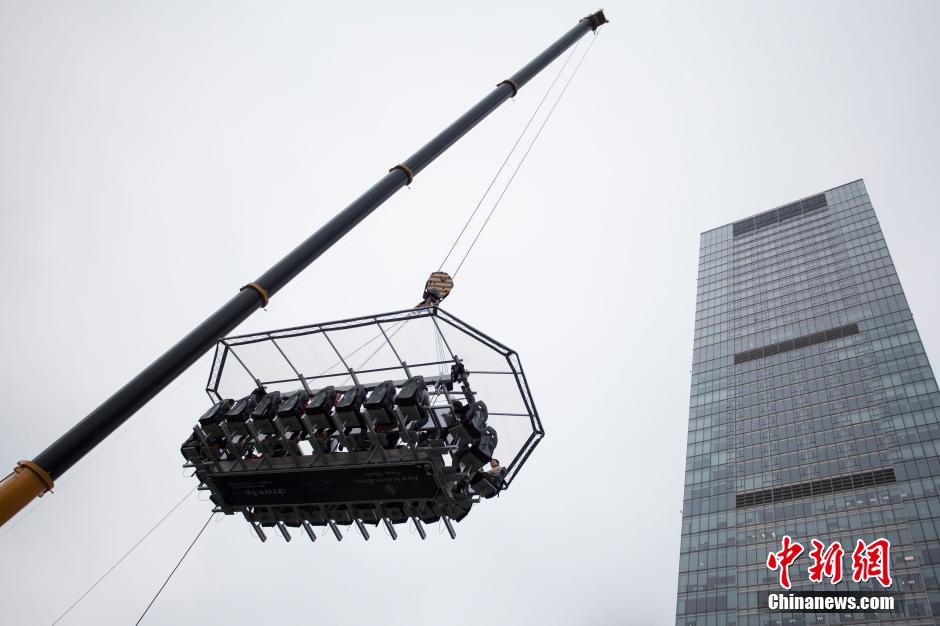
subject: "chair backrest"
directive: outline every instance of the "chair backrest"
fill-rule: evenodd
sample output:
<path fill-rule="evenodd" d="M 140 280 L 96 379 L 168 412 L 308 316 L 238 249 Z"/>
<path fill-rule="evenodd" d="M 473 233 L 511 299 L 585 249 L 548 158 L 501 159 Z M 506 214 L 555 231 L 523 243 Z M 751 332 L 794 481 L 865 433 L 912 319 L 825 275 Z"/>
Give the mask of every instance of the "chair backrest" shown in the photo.
<path fill-rule="evenodd" d="M 393 412 L 396 393 L 396 389 L 393 381 L 385 381 L 375 386 L 367 396 L 364 405 L 374 423 L 380 425 L 384 425 L 395 424 L 396 420 Z"/>
<path fill-rule="evenodd" d="M 238 423 L 245 422 L 254 410 L 257 405 L 257 401 L 252 394 L 233 403 L 224 415 L 226 421 Z"/>
<path fill-rule="evenodd" d="M 385 381 L 375 386 L 368 394 L 364 403 L 368 409 L 384 408 L 390 411 L 394 405 L 396 397 L 396 389 L 393 381 Z"/>
<path fill-rule="evenodd" d="M 315 392 L 309 399 L 305 409 L 305 412 L 313 426 L 319 428 L 332 428 L 333 425 L 330 418 L 336 399 L 336 392 L 334 386 L 328 386 Z"/>
<path fill-rule="evenodd" d="M 501 488 L 502 478 L 488 474 L 487 472 L 478 472 L 471 481 L 470 485 L 473 491 L 485 498 L 491 498 L 498 494 Z"/>
<path fill-rule="evenodd" d="M 400 406 L 412 406 L 417 405 L 428 406 L 430 398 L 425 380 L 423 376 L 418 375 L 408 379 L 402 387 L 395 400 L 396 404 Z"/>
<path fill-rule="evenodd" d="M 366 395 L 366 391 L 364 387 L 357 385 L 344 393 L 336 404 L 335 410 L 337 420 L 341 426 L 363 428 L 361 408 Z"/>
<path fill-rule="evenodd" d="M 486 423 L 488 415 L 487 407 L 482 401 L 478 401 L 461 408 L 457 415 L 458 423 L 451 428 L 451 433 L 458 439 L 458 445 L 470 445 L 477 441 L 483 434 L 486 427 Z"/>
<path fill-rule="evenodd" d="M 225 414 L 235 402 L 229 398 L 216 403 L 205 412 L 199 419 L 200 424 L 215 424 L 219 423 Z"/>
<path fill-rule="evenodd" d="M 253 420 L 269 420 L 276 415 L 281 402 L 281 393 L 278 391 L 274 391 L 263 396 L 257 403 L 251 414 Z"/>
<path fill-rule="evenodd" d="M 497 431 L 491 426 L 487 426 L 477 442 L 474 443 L 473 447 L 486 456 L 488 461 L 491 459 L 498 442 Z"/>
<path fill-rule="evenodd" d="M 307 391 L 302 389 L 287 393 L 282 395 L 280 405 L 277 410 L 277 414 L 282 418 L 291 417 L 299 417 L 304 414 L 309 398 Z"/>

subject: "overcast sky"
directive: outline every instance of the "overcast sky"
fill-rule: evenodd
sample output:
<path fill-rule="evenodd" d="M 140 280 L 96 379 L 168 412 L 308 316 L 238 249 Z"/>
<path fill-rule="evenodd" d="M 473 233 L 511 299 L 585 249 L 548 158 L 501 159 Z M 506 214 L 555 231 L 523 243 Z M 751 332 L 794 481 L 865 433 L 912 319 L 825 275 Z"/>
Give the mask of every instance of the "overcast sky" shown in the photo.
<path fill-rule="evenodd" d="M 929 355 L 940 347 L 938 269 L 938 4 L 933 2 L 608 2 L 606 26 L 460 275 L 446 309 L 519 351 L 548 435 L 507 493 L 474 509 L 452 542 L 432 527 L 426 543 L 404 530 L 397 544 L 385 537 L 257 542 L 244 520 L 230 516 L 210 526 L 143 623 L 550 625 L 672 624 L 674 617 L 699 232 L 864 177 Z M 33 457 L 181 336 L 490 90 L 598 6 L 581 3 L 355 3 L 355 7 L 295 2 L 42 2 L 0 0 L 0 269 L 4 278 L 0 326 L 0 464 Z M 206 405 L 207 359 L 203 359 L 66 477 L 23 522 L 0 529 L 0 603 L 9 624 L 50 624 L 194 484 L 181 470 L 178 446 Z M 411 306 L 552 79 L 554 65 L 461 141 L 239 328 L 247 332 L 380 312 Z M 133 623 L 208 515 L 210 504 L 191 498 L 61 623 L 105 625 Z"/>

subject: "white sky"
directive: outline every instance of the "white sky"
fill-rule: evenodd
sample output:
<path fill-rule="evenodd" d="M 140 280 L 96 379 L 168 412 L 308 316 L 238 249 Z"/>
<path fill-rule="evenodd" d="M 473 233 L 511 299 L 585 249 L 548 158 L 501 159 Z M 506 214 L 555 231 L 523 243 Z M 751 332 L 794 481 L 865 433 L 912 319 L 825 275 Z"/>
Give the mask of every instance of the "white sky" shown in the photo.
<path fill-rule="evenodd" d="M 938 154 L 938 4 L 930 2 L 610 3 L 603 32 L 461 274 L 446 309 L 519 351 L 548 434 L 510 491 L 472 511 L 453 542 L 432 528 L 427 543 L 406 532 L 396 544 L 377 531 L 373 540 L 258 542 L 242 519 L 226 518 L 209 528 L 143 623 L 524 624 L 671 624 L 674 616 L 698 239 L 699 232 L 863 176 L 930 356 L 940 341 L 936 189 Z M 582 3 L 356 3 L 355 8 L 294 2 L 39 2 L 0 1 L 0 268 L 6 281 L 0 317 L 0 462 L 9 467 L 36 454 L 248 282 L 596 6 Z M 206 358 L 73 471 L 25 522 L 0 530 L 0 602 L 9 624 L 49 624 L 194 484 L 182 474 L 178 446 L 205 405 Z M 551 68 L 442 157 L 240 328 L 248 332 L 411 306 L 554 74 Z M 210 504 L 191 499 L 61 623 L 132 624 L 206 517 Z"/>

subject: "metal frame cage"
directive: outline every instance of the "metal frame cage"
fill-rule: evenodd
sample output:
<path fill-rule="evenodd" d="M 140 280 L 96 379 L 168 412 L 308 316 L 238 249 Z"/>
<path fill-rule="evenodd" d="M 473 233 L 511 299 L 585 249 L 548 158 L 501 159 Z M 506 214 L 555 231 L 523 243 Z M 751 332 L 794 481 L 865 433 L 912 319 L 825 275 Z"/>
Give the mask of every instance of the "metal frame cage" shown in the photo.
<path fill-rule="evenodd" d="M 473 385 L 473 394 L 489 405 L 489 422 L 499 430 L 499 456 L 512 459 L 505 472 L 503 490 L 509 486 L 545 434 L 517 352 L 436 306 L 429 306 L 374 315 L 223 338 L 217 344 L 206 390 L 212 402 L 241 397 L 254 388 L 289 391 L 301 388 L 312 394 L 318 387 L 330 385 L 341 391 L 356 385 L 371 386 L 390 378 L 399 384 L 417 374 L 437 382 L 439 391 L 432 399 L 432 407 L 449 405 L 451 399 L 444 383 L 453 382 L 449 373 L 452 366 L 463 365 Z"/>

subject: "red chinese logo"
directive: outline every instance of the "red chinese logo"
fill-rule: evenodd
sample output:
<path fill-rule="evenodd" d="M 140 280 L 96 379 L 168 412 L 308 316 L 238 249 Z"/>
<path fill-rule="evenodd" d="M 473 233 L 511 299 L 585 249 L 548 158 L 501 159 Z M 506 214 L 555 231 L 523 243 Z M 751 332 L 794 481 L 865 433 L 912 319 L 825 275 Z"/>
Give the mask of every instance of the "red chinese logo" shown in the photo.
<path fill-rule="evenodd" d="M 887 539 L 881 538 L 867 544 L 859 539 L 852 554 L 853 582 L 864 582 L 874 578 L 884 587 L 889 587 L 892 581 L 890 574 L 890 543 Z"/>
<path fill-rule="evenodd" d="M 790 589 L 791 585 L 788 570 L 789 565 L 793 563 L 804 550 L 803 546 L 797 542 L 792 542 L 789 535 L 785 535 L 782 540 L 782 551 L 769 554 L 767 560 L 767 567 L 772 570 L 780 569 L 779 579 L 780 585 L 786 589 Z"/>
<path fill-rule="evenodd" d="M 863 540 L 858 540 L 852 555 L 852 581 L 857 582 L 865 582 L 872 579 L 876 580 L 884 587 L 889 587 L 892 582 L 890 571 L 890 541 L 883 537 L 866 544 Z M 812 550 L 808 554 L 812 561 L 808 569 L 809 580 L 814 583 L 822 583 L 824 578 L 828 578 L 832 584 L 837 584 L 843 580 L 843 559 L 845 552 L 838 540 L 827 547 L 824 543 L 816 539 L 811 539 Z M 771 570 L 779 570 L 779 585 L 786 589 L 792 588 L 788 569 L 804 551 L 803 545 L 793 541 L 789 535 L 782 537 L 782 550 L 768 554 L 766 565 Z"/>
<path fill-rule="evenodd" d="M 829 578 L 832 584 L 838 584 L 843 578 L 842 560 L 845 553 L 839 541 L 833 542 L 826 550 L 822 550 L 826 545 L 816 539 L 811 539 L 813 549 L 808 553 L 814 563 L 808 568 L 810 582 L 821 583 L 824 577 Z"/>

